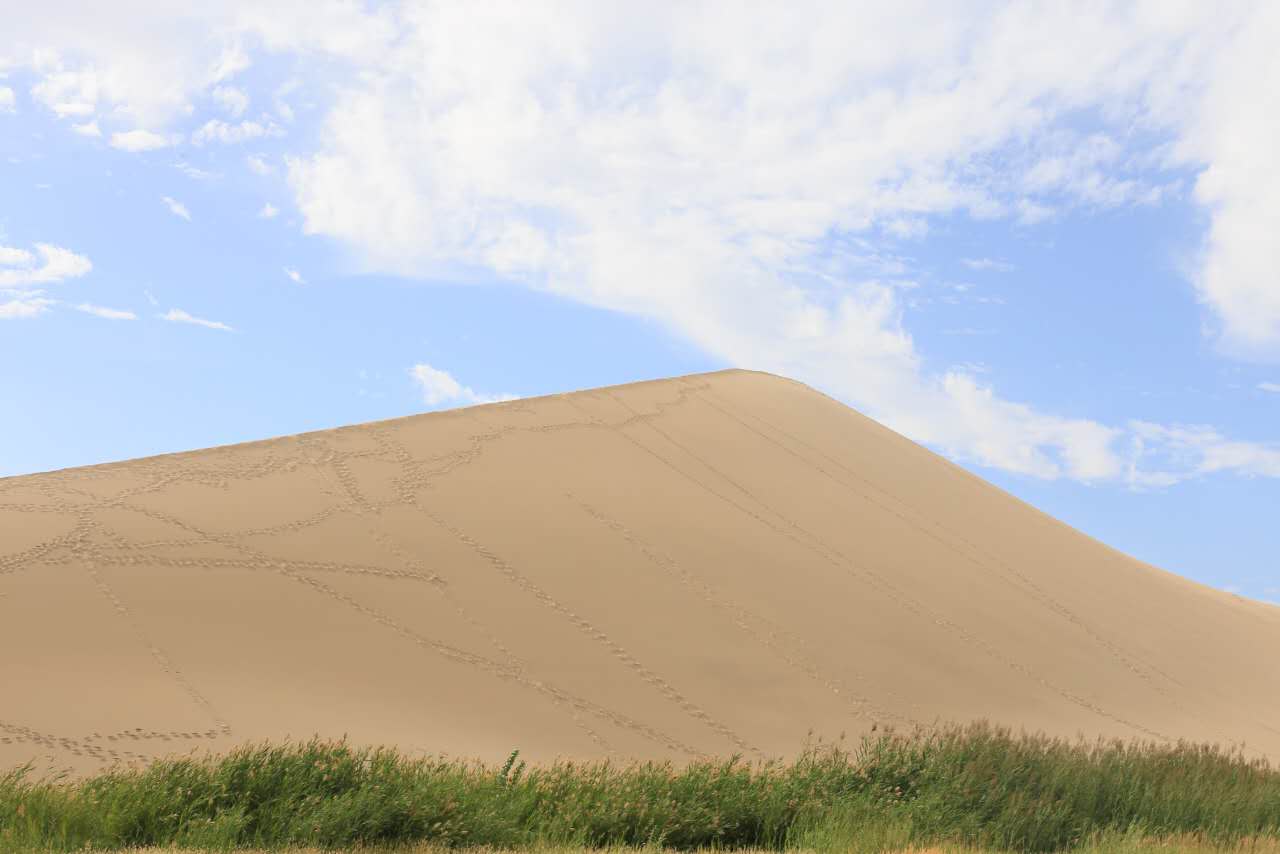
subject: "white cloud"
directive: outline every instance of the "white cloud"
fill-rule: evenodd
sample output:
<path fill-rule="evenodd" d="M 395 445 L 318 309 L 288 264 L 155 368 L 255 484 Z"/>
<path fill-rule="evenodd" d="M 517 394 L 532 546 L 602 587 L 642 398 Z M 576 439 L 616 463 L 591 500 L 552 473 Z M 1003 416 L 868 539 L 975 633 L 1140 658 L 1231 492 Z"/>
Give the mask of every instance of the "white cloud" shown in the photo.
<path fill-rule="evenodd" d="M 14 247 L 6 247 L 0 246 L 0 266 L 11 266 L 26 265 L 34 263 L 35 257 L 31 252 Z"/>
<path fill-rule="evenodd" d="M 25 319 L 35 317 L 46 312 L 50 306 L 55 304 L 54 300 L 44 297 L 42 291 L 30 291 L 4 294 L 0 292 L 0 320 Z"/>
<path fill-rule="evenodd" d="M 135 313 L 130 311 L 113 309 L 85 303 L 75 306 L 76 310 L 90 314 L 104 319 L 117 320 L 135 320 L 137 317 Z"/>
<path fill-rule="evenodd" d="M 260 155 L 251 155 L 246 157 L 246 162 L 251 171 L 256 174 L 264 176 L 270 174 L 274 171 L 273 167 Z"/>
<path fill-rule="evenodd" d="M 297 284 L 304 284 L 305 281 L 298 270 L 287 267 L 283 269 L 287 277 Z"/>
<path fill-rule="evenodd" d="M 1014 208 L 1016 213 L 1016 221 L 1021 225 L 1031 226 L 1052 220 L 1059 212 L 1050 206 L 1024 198 L 1017 201 Z"/>
<path fill-rule="evenodd" d="M 938 217 L 1004 218 L 1030 228 L 1071 211 L 1158 202 L 1190 170 L 1212 228 L 1191 274 L 1207 307 L 1221 320 L 1222 343 L 1241 355 L 1264 356 L 1280 343 L 1280 245 L 1269 236 L 1280 231 L 1280 88 L 1271 46 L 1280 34 L 1280 6 L 1186 4 L 1044 8 L 1010 3 L 982 16 L 921 1 L 742 8 L 729 0 L 660 6 L 639 25 L 593 3 L 573 4 L 560 16 L 530 5 L 499 9 L 447 4 L 381 4 L 374 13 L 352 3 L 262 4 L 229 0 L 184 16 L 160 15 L 146 24 L 104 17 L 99 33 L 66 36 L 56 47 L 88 57 L 73 67 L 58 56 L 38 66 L 52 105 L 111 109 L 152 128 L 251 63 L 245 45 L 338 58 L 354 69 L 329 114 L 316 152 L 287 162 L 306 230 L 344 240 L 373 269 L 423 276 L 481 269 L 575 300 L 652 318 L 725 361 L 790 374 L 825 389 L 912 436 L 958 456 L 1042 476 L 1123 477 L 1129 429 L 1036 411 L 959 372 L 926 365 L 903 323 L 901 293 L 865 260 L 884 249 L 828 251 L 830 240 L 918 233 Z M 249 133 L 222 121 L 207 132 L 209 140 Z"/>
<path fill-rule="evenodd" d="M 81 0 L 50 0 L 41 5 L 39 14 L 6 14 L 0 36 L 0 56 L 16 67 L 31 70 L 39 79 L 37 100 L 62 115 L 88 115 L 97 109 L 134 120 L 139 125 L 158 128 L 185 116 L 193 101 L 209 93 L 214 85 L 230 86 L 231 79 L 252 65 L 249 47 L 276 55 L 297 52 L 345 63 L 373 63 L 395 35 L 393 7 L 366 11 L 366 4 L 340 0 L 266 0 L 222 0 L 216 3 L 186 4 L 180 9 L 165 0 L 131 0 L 125 13 L 92 12 Z"/>
<path fill-rule="evenodd" d="M 16 99 L 14 91 L 10 87 L 4 86 L 0 86 L 0 113 L 9 112 L 14 112 L 16 109 Z"/>
<path fill-rule="evenodd" d="M 209 320 L 196 317 L 181 309 L 174 308 L 159 317 L 162 319 L 171 322 L 189 324 L 217 330 L 230 332 L 235 331 L 232 327 L 224 323 Z"/>
<path fill-rule="evenodd" d="M 238 42 L 233 42 L 224 45 L 213 67 L 210 79 L 215 83 L 230 79 L 252 66 L 252 62 L 243 45 Z"/>
<path fill-rule="evenodd" d="M 88 258 L 61 247 L 46 243 L 36 243 L 34 253 L 23 249 L 8 247 L 0 247 L 0 289 L 21 287 L 37 284 L 55 283 L 67 279 L 83 276 L 92 270 L 92 264 Z"/>
<path fill-rule="evenodd" d="M 217 177 L 215 174 L 199 168 L 183 161 L 179 161 L 173 165 L 186 176 L 196 180 L 209 180 Z"/>
<path fill-rule="evenodd" d="M 480 394 L 460 383 L 446 371 L 435 368 L 428 364 L 416 364 L 410 370 L 410 376 L 421 388 L 424 402 L 429 406 L 465 406 L 517 399 L 512 395 L 507 394 L 495 395 Z"/>
<path fill-rule="evenodd" d="M 406 7 L 404 36 L 360 81 L 345 89 L 327 119 L 319 152 L 287 163 L 307 232 L 334 236 L 361 251 L 369 268 L 425 276 L 479 268 L 582 302 L 650 317 L 728 362 L 794 376 L 823 388 L 914 437 L 966 459 L 1038 476 L 1096 479 L 1123 477 L 1122 428 L 1046 413 L 1002 397 L 963 372 L 928 371 L 903 323 L 899 292 L 849 252 L 828 252 L 829 238 L 874 234 L 875 228 L 910 236 L 931 216 L 1009 217 L 1029 222 L 1078 205 L 1101 207 L 1136 203 L 1164 181 L 1131 166 L 1112 136 L 1072 131 L 1080 111 L 1098 106 L 1120 126 L 1147 116 L 1168 85 L 1190 85 L 1196 77 L 1179 67 L 1188 20 L 1127 19 L 1009 7 L 985 19 L 939 13 L 935 6 L 823 6 L 796 13 L 707 3 L 664 6 L 639 29 L 587 4 L 554 18 L 531 6 L 481 13 L 447 5 Z M 1068 48 L 1090 42 L 1087 56 Z M 993 174 L 992 161 L 1013 164 Z"/>
<path fill-rule="evenodd" d="M 86 123 L 73 125 L 72 128 L 74 132 L 80 135 L 88 137 L 97 138 L 103 136 L 96 120 L 93 120 Z"/>
<path fill-rule="evenodd" d="M 47 243 L 36 243 L 34 251 L 13 247 L 0 246 L 0 319 L 23 319 L 36 317 L 47 312 L 58 301 L 47 296 L 45 291 L 30 286 L 53 284 L 84 276 L 93 270 L 93 266 L 89 259 L 70 250 Z"/>
<path fill-rule="evenodd" d="M 118 149 L 131 152 L 141 152 L 155 150 L 170 146 L 172 141 L 167 137 L 144 129 L 138 129 L 133 131 L 113 133 L 110 138 L 110 145 Z"/>
<path fill-rule="evenodd" d="M 1185 480 L 1224 472 L 1242 475 L 1280 478 L 1280 444 L 1249 442 L 1227 439 L 1212 427 L 1196 425 L 1165 426 L 1134 420 L 1130 425 L 1132 450 L 1128 480 L 1135 486 L 1166 486 Z"/>
<path fill-rule="evenodd" d="M 242 116 L 249 106 L 249 97 L 242 89 L 228 86 L 216 86 L 211 93 L 214 101 L 220 105 L 227 113 L 236 118 Z"/>
<path fill-rule="evenodd" d="M 44 73 L 41 80 L 32 87 L 31 94 L 35 100 L 54 112 L 60 118 L 92 115 L 95 111 L 100 89 L 98 75 L 91 70 L 68 70 L 44 58 L 38 58 L 36 64 Z"/>
<path fill-rule="evenodd" d="M 192 219 L 191 214 L 184 204 L 168 196 L 164 196 L 161 200 L 170 211 L 174 215 L 188 221 Z"/>
<path fill-rule="evenodd" d="M 1247 358 L 1280 359 L 1280 243 L 1273 238 L 1280 232 L 1280 161 L 1274 154 L 1280 147 L 1280 66 L 1274 49 L 1280 41 L 1280 4 L 1266 2 L 1235 8 L 1228 18 L 1236 24 L 1231 43 L 1214 54 L 1211 71 L 1204 79 L 1203 93 L 1185 118 L 1175 154 L 1187 161 L 1206 165 L 1195 181 L 1194 196 L 1211 215 L 1211 222 L 1194 279 L 1204 302 L 1211 307 L 1220 322 L 1220 341 L 1227 352 Z M 1248 18 L 1241 15 L 1243 9 L 1251 9 Z"/>
<path fill-rule="evenodd" d="M 275 217 L 279 214 L 279 210 L 269 202 L 264 204 L 264 205 L 257 215 L 261 218 L 270 219 Z"/>
<path fill-rule="evenodd" d="M 243 121 L 237 124 L 230 124 L 221 120 L 214 119 L 207 122 L 192 135 L 192 142 L 198 146 L 213 142 L 228 144 L 235 144 L 258 138 L 280 136 L 284 133 L 274 124 L 263 125 L 252 121 Z"/>
<path fill-rule="evenodd" d="M 966 258 L 962 259 L 962 263 L 970 269 L 980 271 L 1009 272 L 1015 269 L 1014 265 L 1008 262 L 996 259 L 983 257 L 981 258 Z"/>
<path fill-rule="evenodd" d="M 886 233 L 901 239 L 916 239 L 924 237 L 929 232 L 929 225 L 926 219 L 915 217 L 896 217 L 884 221 L 881 226 Z"/>
<path fill-rule="evenodd" d="M 1263 391 L 1280 394 L 1280 383 L 1270 382 L 1265 381 L 1259 383 L 1257 387 Z"/>

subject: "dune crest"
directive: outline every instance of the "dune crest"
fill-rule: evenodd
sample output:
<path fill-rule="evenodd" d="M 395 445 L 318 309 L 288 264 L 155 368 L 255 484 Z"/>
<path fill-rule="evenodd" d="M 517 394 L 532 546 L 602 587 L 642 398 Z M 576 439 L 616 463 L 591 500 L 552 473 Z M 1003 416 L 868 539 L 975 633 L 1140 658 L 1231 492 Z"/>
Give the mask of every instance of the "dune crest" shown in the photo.
<path fill-rule="evenodd" d="M 813 732 L 825 736 L 978 718 L 1051 734 L 1247 743 L 1247 752 L 1280 760 L 1280 609 L 1221 593 L 1142 564 L 1082 535 L 831 399 L 795 382 L 754 372 L 727 371 L 428 414 L 240 445 L 0 480 L 0 770 L 27 761 L 86 773 L 111 762 L 313 734 L 497 761 L 517 747 L 530 759 L 609 756 L 681 759 L 701 754 L 789 755 Z"/>

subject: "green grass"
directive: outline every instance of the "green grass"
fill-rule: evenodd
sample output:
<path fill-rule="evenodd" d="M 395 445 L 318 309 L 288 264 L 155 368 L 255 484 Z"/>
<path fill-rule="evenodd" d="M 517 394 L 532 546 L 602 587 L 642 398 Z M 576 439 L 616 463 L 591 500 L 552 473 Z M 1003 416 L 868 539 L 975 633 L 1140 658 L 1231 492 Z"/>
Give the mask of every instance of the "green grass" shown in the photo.
<path fill-rule="evenodd" d="M 411 760 L 389 750 L 365 750 L 328 742 L 245 747 L 216 759 L 167 759 L 140 770 L 117 770 L 84 780 L 36 781 L 20 770 L 0 778 L 0 851 L 112 849 L 162 845 L 211 850 L 308 846 L 330 849 L 411 845 L 516 849 L 631 847 L 787 849 L 886 851 L 942 845 L 1009 851 L 1143 851 L 1167 839 L 1193 840 L 1193 845 L 1280 851 L 1280 770 L 1217 747 L 1110 742 L 1072 743 L 975 725 L 908 735 L 876 733 L 852 747 L 817 744 L 793 762 L 749 765 L 736 758 L 673 766 L 666 764 L 559 763 L 530 769 L 514 757 L 502 768 L 445 760 Z"/>

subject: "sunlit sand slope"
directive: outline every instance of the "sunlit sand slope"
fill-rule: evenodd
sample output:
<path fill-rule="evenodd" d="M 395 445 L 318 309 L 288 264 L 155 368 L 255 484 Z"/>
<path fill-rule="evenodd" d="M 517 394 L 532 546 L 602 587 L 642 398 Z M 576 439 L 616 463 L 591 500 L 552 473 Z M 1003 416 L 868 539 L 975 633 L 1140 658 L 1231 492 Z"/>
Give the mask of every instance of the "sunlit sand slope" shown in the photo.
<path fill-rule="evenodd" d="M 1245 742 L 1250 752 L 1280 758 L 1280 613 L 1275 608 L 1211 590 L 1137 562 L 1053 520 L 931 453 L 801 384 L 764 374 L 732 371 L 451 411 L 235 446 L 0 480 L 0 770 L 26 761 L 88 772 L 110 762 L 317 734 L 426 752 L 499 759 L 518 747 L 526 757 L 684 757 L 738 752 L 750 757 L 794 754 L 809 733 L 833 738 L 882 726 L 985 719 L 1051 734 Z"/>

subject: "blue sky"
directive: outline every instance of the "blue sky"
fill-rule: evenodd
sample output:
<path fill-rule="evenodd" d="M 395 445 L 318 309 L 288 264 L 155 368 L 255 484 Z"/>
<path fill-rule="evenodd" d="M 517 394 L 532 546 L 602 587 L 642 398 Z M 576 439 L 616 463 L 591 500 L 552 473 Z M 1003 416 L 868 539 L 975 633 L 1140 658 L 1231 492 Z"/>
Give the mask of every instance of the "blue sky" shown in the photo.
<path fill-rule="evenodd" d="M 953 15 L 928 4 L 818 4 L 743 12 L 737 3 L 658 6 L 641 20 L 610 4 L 229 3 L 185 14 L 142 0 L 121 11 L 55 0 L 0 34 L 0 477 L 245 440 L 491 400 L 737 366 L 788 374 L 836 396 L 1087 532 L 1152 563 L 1243 595 L 1280 601 L 1280 276 L 1280 64 L 1276 5 L 1095 4 L 1069 15 L 1029 4 L 981 4 Z"/>

